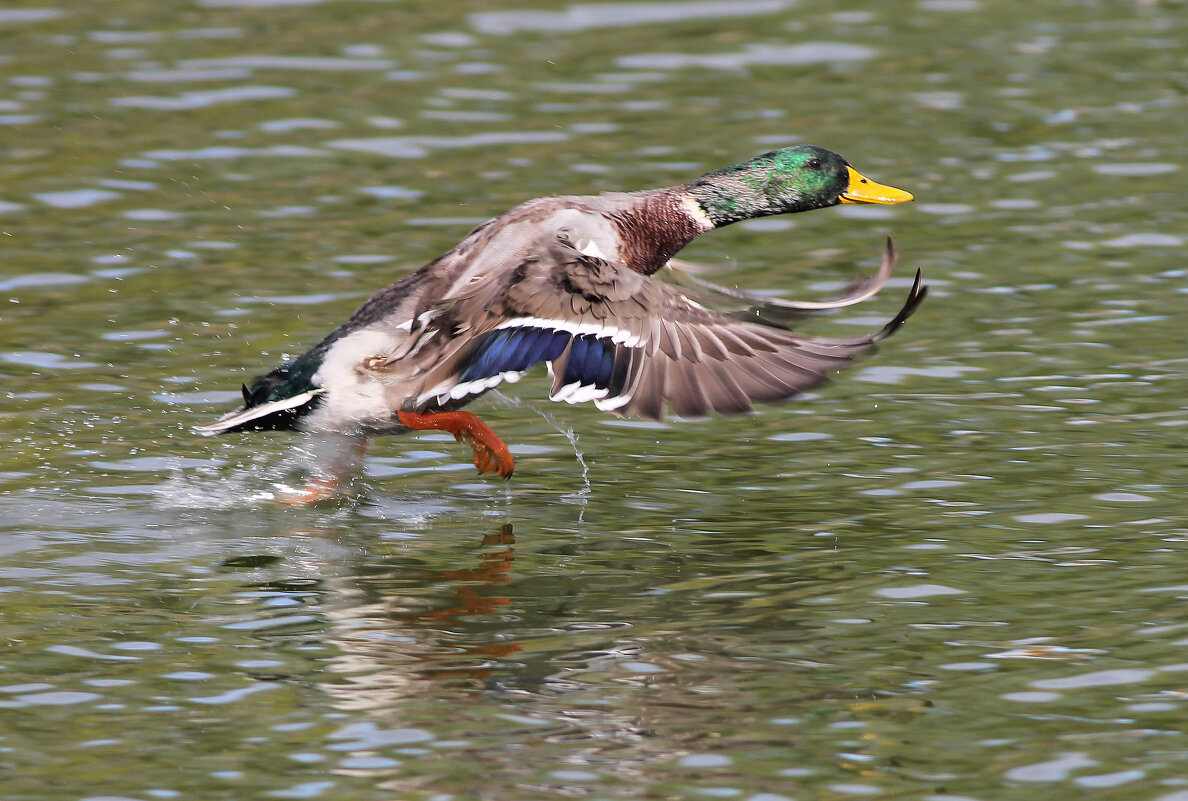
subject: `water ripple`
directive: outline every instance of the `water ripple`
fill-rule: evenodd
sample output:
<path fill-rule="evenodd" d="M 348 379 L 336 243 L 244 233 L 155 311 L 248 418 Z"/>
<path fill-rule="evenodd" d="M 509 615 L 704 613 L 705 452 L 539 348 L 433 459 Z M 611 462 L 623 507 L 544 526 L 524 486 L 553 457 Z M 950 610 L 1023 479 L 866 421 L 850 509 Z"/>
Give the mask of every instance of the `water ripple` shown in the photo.
<path fill-rule="evenodd" d="M 81 283 L 89 281 L 88 277 L 79 275 L 49 272 L 44 272 L 13 277 L 0 282 L 0 291 L 6 291 L 14 289 L 58 286 Z"/>
<path fill-rule="evenodd" d="M 1064 678 L 1036 680 L 1029 682 L 1029 686 L 1044 690 L 1081 688 L 1086 687 L 1109 686 L 1134 683 L 1143 681 L 1155 675 L 1156 671 L 1147 669 L 1112 669 L 1093 672 Z"/>
<path fill-rule="evenodd" d="M 259 124 L 259 129 L 270 133 L 284 133 L 302 130 L 321 130 L 339 128 L 341 123 L 331 120 L 316 118 L 291 118 L 267 121 Z"/>
<path fill-rule="evenodd" d="M 330 140 L 325 146 L 339 149 L 369 153 L 397 158 L 420 158 L 426 156 L 433 149 L 451 149 L 513 144 L 536 144 L 566 141 L 571 138 L 567 133 L 551 131 L 532 132 L 482 133 L 454 137 L 434 136 L 414 136 Z"/>
<path fill-rule="evenodd" d="M 294 145 L 274 145 L 256 148 L 233 146 L 209 146 L 189 150 L 179 149 L 168 149 L 150 150 L 143 154 L 144 158 L 160 161 L 193 161 L 236 159 L 254 157 L 283 158 L 305 158 L 325 155 L 325 151 L 314 148 Z"/>
<path fill-rule="evenodd" d="M 431 741 L 436 737 L 425 729 L 411 728 L 382 729 L 377 724 L 370 722 L 362 722 L 346 726 L 328 735 L 328 740 L 346 740 L 328 747 L 335 751 L 349 751 L 370 750 L 398 745 L 400 746 Z"/>
<path fill-rule="evenodd" d="M 59 9 L 49 8 L 29 8 L 25 9 L 5 8 L 0 10 L 0 24 L 25 23 L 41 22 L 58 19 L 64 16 L 66 12 Z"/>
<path fill-rule="evenodd" d="M 1065 780 L 1072 772 L 1082 768 L 1094 766 L 1098 764 L 1096 760 L 1090 758 L 1084 753 L 1077 752 L 1065 754 L 1053 760 L 1022 766 L 1006 771 L 1006 778 L 1014 781 L 1029 782 L 1048 782 Z"/>
<path fill-rule="evenodd" d="M 734 53 L 697 54 L 663 53 L 628 56 L 618 58 L 615 63 L 624 68 L 669 70 L 680 70 L 695 67 L 725 70 L 738 70 L 751 66 L 804 66 L 823 63 L 850 62 L 867 60 L 875 57 L 877 51 L 862 45 L 827 42 L 813 42 L 783 46 L 761 44 L 749 45 L 743 50 Z"/>
<path fill-rule="evenodd" d="M 242 86 L 211 90 L 184 92 L 175 96 L 139 96 L 111 98 L 109 102 L 113 105 L 120 107 L 172 111 L 198 109 L 228 103 L 290 98 L 296 95 L 297 91 L 287 87 L 258 85 L 260 86 Z"/>
<path fill-rule="evenodd" d="M 357 58 L 301 56 L 247 55 L 218 58 L 182 60 L 178 65 L 183 69 L 205 70 L 218 69 L 250 69 L 333 71 L 380 71 L 395 68 L 395 62 L 381 58 Z"/>
<path fill-rule="evenodd" d="M 33 195 L 34 199 L 56 208 L 67 209 L 82 208 L 121 197 L 119 193 L 107 190 L 91 189 L 72 190 L 37 193 Z"/>
<path fill-rule="evenodd" d="M 578 32 L 600 28 L 681 22 L 700 19 L 729 19 L 775 13 L 792 5 L 791 0 L 688 0 L 684 2 L 662 2 L 595 4 L 577 4 L 558 12 L 537 10 L 484 12 L 471 14 L 468 19 L 473 28 L 482 33 L 494 35 L 506 35 L 524 32 L 559 33 Z"/>
<path fill-rule="evenodd" d="M 136 70 L 124 73 L 124 77 L 132 82 L 155 83 L 177 83 L 243 79 L 250 76 L 250 70 L 238 68 L 224 68 L 222 69 L 172 69 L 150 70 Z"/>
<path fill-rule="evenodd" d="M 891 588 L 883 588 L 876 590 L 875 594 L 882 597 L 900 600 L 913 600 L 930 597 L 949 595 L 966 595 L 965 591 L 944 585 L 932 584 L 919 584 L 919 585 Z"/>

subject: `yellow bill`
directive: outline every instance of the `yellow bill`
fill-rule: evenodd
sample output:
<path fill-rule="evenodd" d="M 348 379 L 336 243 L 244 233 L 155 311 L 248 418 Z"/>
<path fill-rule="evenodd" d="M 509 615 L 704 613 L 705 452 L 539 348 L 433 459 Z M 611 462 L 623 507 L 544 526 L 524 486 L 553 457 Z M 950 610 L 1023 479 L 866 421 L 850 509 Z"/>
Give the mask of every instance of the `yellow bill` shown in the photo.
<path fill-rule="evenodd" d="M 867 179 L 851 167 L 847 167 L 850 179 L 848 188 L 839 196 L 840 202 L 844 204 L 869 203 L 890 205 L 914 200 L 914 196 L 910 193 L 893 187 L 879 184 Z"/>

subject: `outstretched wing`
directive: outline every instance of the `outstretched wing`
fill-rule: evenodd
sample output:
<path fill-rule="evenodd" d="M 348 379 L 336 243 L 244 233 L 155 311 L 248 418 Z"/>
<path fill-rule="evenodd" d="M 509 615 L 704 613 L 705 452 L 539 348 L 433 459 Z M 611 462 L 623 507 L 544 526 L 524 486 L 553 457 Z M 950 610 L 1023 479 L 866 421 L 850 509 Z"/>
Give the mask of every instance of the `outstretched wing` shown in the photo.
<path fill-rule="evenodd" d="M 735 318 L 756 321 L 759 317 L 763 323 L 786 328 L 802 318 L 832 311 L 859 303 L 875 296 L 889 279 L 898 263 L 898 251 L 894 248 L 892 240 L 888 237 L 878 270 L 874 275 L 851 284 L 843 294 L 826 301 L 795 301 L 785 300 L 718 284 L 702 278 L 699 274 L 716 270 L 673 258 L 667 265 L 666 275 L 678 285 L 687 286 L 700 291 L 709 299 L 715 301 L 715 308 Z M 723 309 L 723 305 L 734 307 Z"/>
<path fill-rule="evenodd" d="M 855 337 L 815 337 L 749 321 L 738 320 L 707 309 L 679 289 L 615 263 L 577 251 L 567 240 L 558 239 L 536 258 L 528 260 L 499 280 L 480 284 L 472 293 L 446 302 L 410 358 L 425 354 L 426 372 L 416 403 L 421 408 L 458 403 L 506 381 L 515 381 L 536 364 L 547 364 L 553 379 L 550 400 L 574 403 L 592 401 L 600 409 L 652 419 L 662 419 L 666 404 L 680 417 L 697 417 L 712 412 L 735 414 L 751 411 L 752 403 L 785 400 L 819 383 L 898 328 L 926 296 L 918 274 L 901 312 L 878 331 Z"/>

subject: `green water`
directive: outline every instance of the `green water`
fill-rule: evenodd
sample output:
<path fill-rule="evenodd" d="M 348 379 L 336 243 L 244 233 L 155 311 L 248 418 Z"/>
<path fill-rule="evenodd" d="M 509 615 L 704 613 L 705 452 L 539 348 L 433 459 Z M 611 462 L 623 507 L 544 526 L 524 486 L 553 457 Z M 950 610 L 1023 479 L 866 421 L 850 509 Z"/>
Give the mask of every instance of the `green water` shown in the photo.
<path fill-rule="evenodd" d="M 0 6 L 0 429 L 8 443 L 0 468 L 0 773 L 5 801 L 247 799 L 798 799 L 1188 799 L 1188 560 L 1186 387 L 1188 11 L 1182 2 L 952 0 L 894 3 L 758 0 L 597 5 L 479 2 L 116 1 Z M 188 429 L 232 406 L 240 383 L 319 340 L 370 293 L 450 247 L 474 224 L 532 196 L 667 186 L 769 149 L 803 140 L 838 149 L 869 177 L 916 192 L 917 203 L 891 208 L 847 207 L 735 226 L 698 240 L 683 256 L 736 269 L 715 279 L 802 299 L 823 299 L 874 264 L 888 232 L 904 252 L 900 273 L 878 299 L 813 330 L 858 332 L 893 315 L 917 266 L 932 288 L 923 309 L 873 357 L 810 396 L 745 418 L 646 425 L 547 401 L 543 375 L 474 404 L 518 456 L 511 483 L 475 477 L 466 448 L 430 434 L 378 443 L 350 501 L 301 511 L 267 501 L 307 458 L 293 435 L 195 436 Z"/>

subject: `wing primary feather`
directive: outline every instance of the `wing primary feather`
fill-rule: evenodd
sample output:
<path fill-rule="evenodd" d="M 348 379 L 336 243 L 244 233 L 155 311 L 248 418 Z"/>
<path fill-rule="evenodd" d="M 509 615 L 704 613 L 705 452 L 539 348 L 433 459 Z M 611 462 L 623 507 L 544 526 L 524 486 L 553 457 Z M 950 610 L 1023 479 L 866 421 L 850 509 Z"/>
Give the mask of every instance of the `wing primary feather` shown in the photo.
<path fill-rule="evenodd" d="M 679 340 L 675 331 L 676 326 L 671 321 L 662 319 L 661 318 L 659 332 L 659 350 L 673 361 L 679 361 L 681 357 L 681 350 Z"/>
<path fill-rule="evenodd" d="M 729 354 L 746 358 L 753 357 L 753 351 L 746 342 L 741 339 L 732 328 L 722 327 L 715 331 L 718 339 L 723 345 Z"/>
<path fill-rule="evenodd" d="M 662 319 L 657 315 L 653 314 L 646 322 L 648 327 L 646 334 L 646 355 L 652 357 L 660 345 L 662 324 Z"/>
<path fill-rule="evenodd" d="M 622 395 L 628 378 L 630 374 L 630 368 L 633 360 L 632 356 L 635 349 L 629 348 L 619 344 L 615 349 L 613 360 L 613 368 L 607 383 L 608 396 L 613 397 Z"/>
<path fill-rule="evenodd" d="M 825 380 L 827 374 L 818 372 L 789 372 L 767 363 L 744 362 L 735 365 L 750 382 L 742 387 L 752 401 L 771 402 L 790 398 L 810 387 L 818 384 Z"/>
<path fill-rule="evenodd" d="M 629 398 L 633 398 L 641 382 L 646 378 L 648 358 L 644 349 L 631 349 L 629 354 L 630 364 L 628 371 L 628 383 L 621 394 Z"/>
<path fill-rule="evenodd" d="M 709 364 L 709 372 L 717 382 L 718 395 L 711 395 L 714 410 L 723 414 L 742 414 L 752 411 L 751 404 L 745 393 L 740 389 L 724 362 L 713 362 Z"/>
<path fill-rule="evenodd" d="M 725 347 L 718 338 L 712 329 L 705 327 L 700 327 L 692 331 L 698 339 L 702 353 L 708 356 L 712 359 L 720 361 L 728 358 L 728 353 Z"/>
<path fill-rule="evenodd" d="M 677 416 L 684 418 L 702 417 L 712 406 L 700 384 L 698 367 L 689 361 L 669 363 L 666 375 L 665 396 Z"/>
<path fill-rule="evenodd" d="M 663 391 L 668 362 L 662 359 L 654 359 L 651 363 L 643 366 L 641 370 L 640 379 L 632 394 L 632 399 L 628 407 L 637 414 L 646 419 L 655 420 L 663 420 L 664 414 Z"/>
<path fill-rule="evenodd" d="M 686 361 L 694 363 L 699 363 L 702 359 L 702 351 L 695 332 L 685 325 L 676 325 L 675 329 L 680 341 L 680 347 Z"/>

